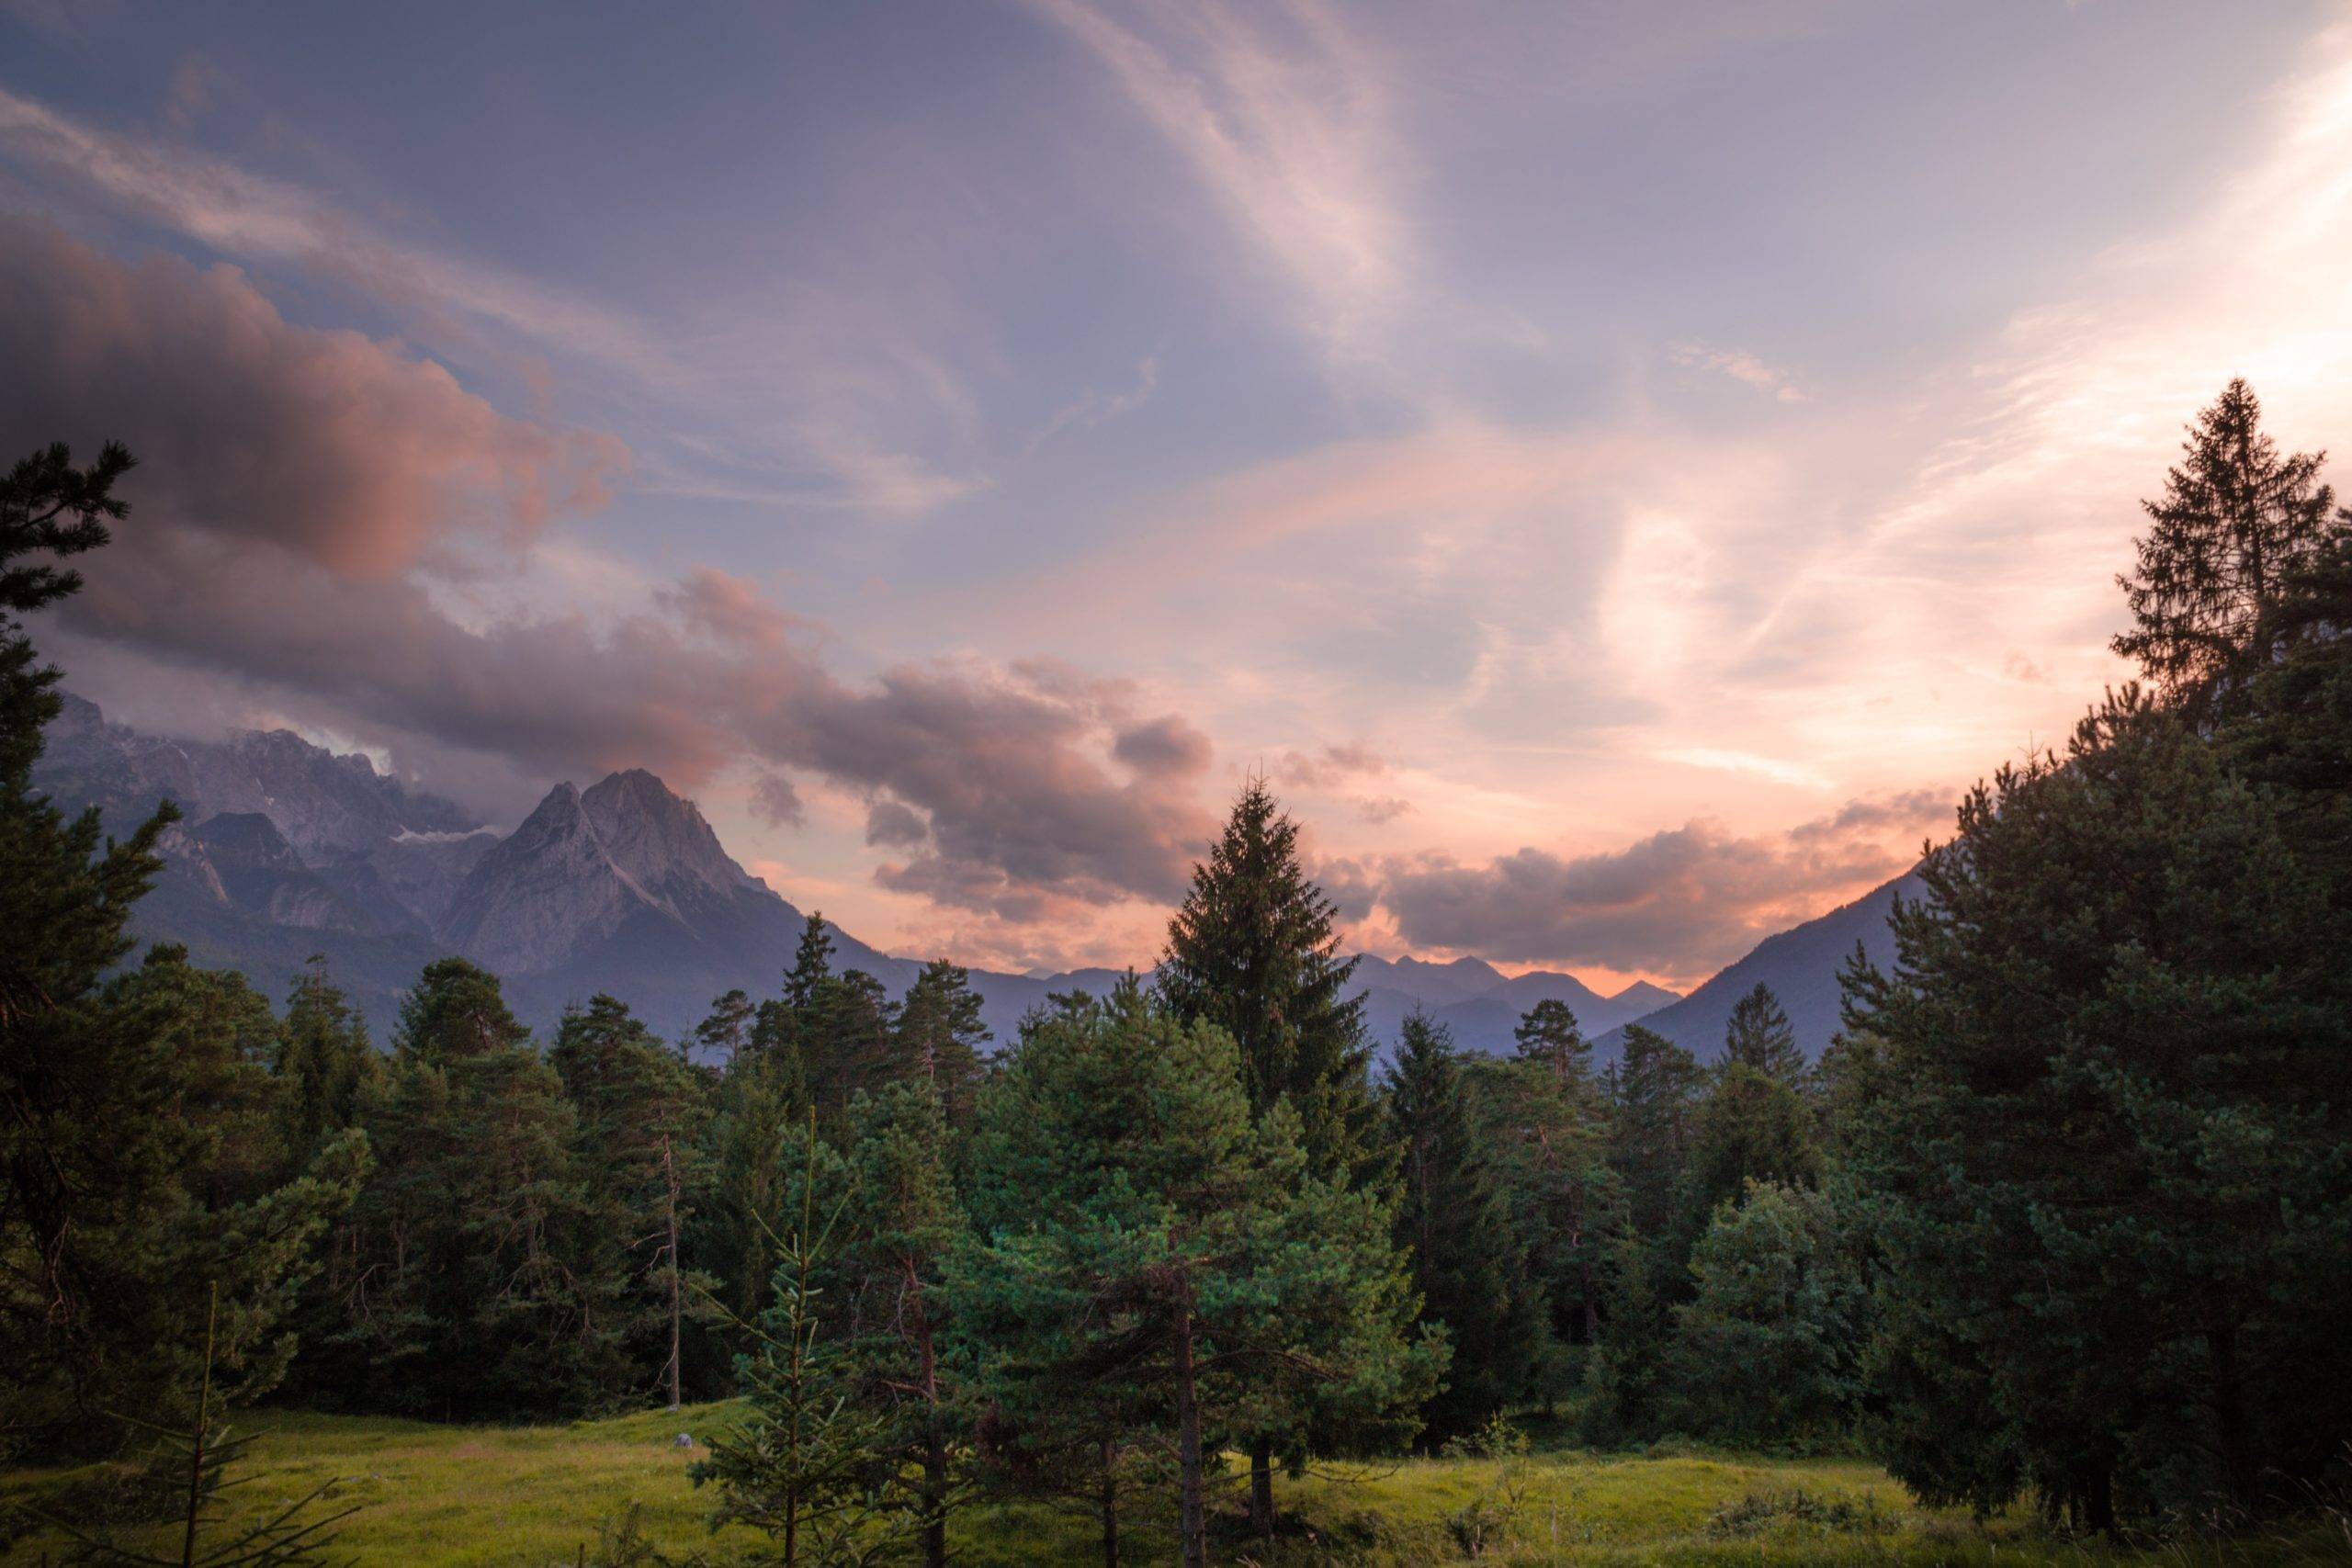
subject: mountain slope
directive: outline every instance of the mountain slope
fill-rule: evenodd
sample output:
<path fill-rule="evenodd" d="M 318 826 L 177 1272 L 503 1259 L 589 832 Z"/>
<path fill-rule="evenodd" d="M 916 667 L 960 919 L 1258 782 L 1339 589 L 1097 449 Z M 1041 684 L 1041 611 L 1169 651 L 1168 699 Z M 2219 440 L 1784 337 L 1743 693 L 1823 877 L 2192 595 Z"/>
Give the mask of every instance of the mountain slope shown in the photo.
<path fill-rule="evenodd" d="M 1894 942 L 1887 920 L 1895 897 L 1917 901 L 1926 891 L 1915 873 L 1908 873 L 1855 901 L 1769 939 L 1679 1001 L 1634 1021 L 1693 1052 L 1704 1063 L 1718 1059 L 1733 1005 L 1759 983 L 1769 985 L 1785 1010 L 1807 1058 L 1817 1059 L 1839 1028 L 1838 972 L 1859 943 L 1882 967 L 1891 961 Z M 1602 1039 L 1602 1054 L 1612 1058 L 1623 1046 L 1622 1027 Z"/>

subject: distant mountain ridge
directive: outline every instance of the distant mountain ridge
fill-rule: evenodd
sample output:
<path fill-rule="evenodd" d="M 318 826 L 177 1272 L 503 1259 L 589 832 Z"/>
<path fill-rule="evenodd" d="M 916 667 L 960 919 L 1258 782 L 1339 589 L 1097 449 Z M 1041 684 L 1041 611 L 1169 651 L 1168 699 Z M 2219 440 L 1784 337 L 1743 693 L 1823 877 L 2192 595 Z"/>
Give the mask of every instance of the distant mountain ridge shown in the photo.
<path fill-rule="evenodd" d="M 1916 868 L 1848 904 L 1768 939 L 1682 998 L 1633 1021 L 1712 1062 L 1720 1057 L 1732 1007 L 1759 983 L 1770 987 L 1789 1017 L 1799 1043 L 1809 1059 L 1817 1059 L 1840 1029 L 1839 972 L 1859 945 L 1881 969 L 1891 965 L 1894 943 L 1888 919 L 1897 897 L 1916 902 L 1928 897 Z M 1621 1025 L 1600 1038 L 1599 1055 L 1613 1057 L 1623 1048 L 1623 1030 Z"/>
<path fill-rule="evenodd" d="M 34 776 L 66 807 L 98 806 L 112 830 L 126 832 L 166 796 L 181 803 L 187 819 L 166 837 L 167 872 L 135 918 L 141 940 L 182 942 L 198 962 L 239 968 L 273 997 L 281 997 L 309 954 L 322 953 L 381 1036 L 395 1021 L 399 997 L 433 957 L 462 953 L 499 973 L 520 1016 L 544 1029 L 570 1004 L 605 990 L 628 1002 L 659 1033 L 682 1037 L 727 989 L 774 996 L 806 920 L 803 912 L 736 863 L 696 807 L 642 769 L 613 773 L 585 790 L 560 782 L 511 834 L 480 824 L 456 804 L 380 774 L 364 756 L 338 756 L 289 732 L 242 732 L 219 742 L 172 742 L 107 722 L 94 705 L 71 697 Z M 1371 1039 L 1386 1047 L 1412 1010 L 1425 1010 L 1470 1052 L 1509 1054 L 1520 1016 L 1543 998 L 1566 1002 L 1604 1060 L 1614 1055 L 1626 1024 L 1639 1021 L 1712 1059 L 1733 1000 L 1762 978 L 1779 993 L 1809 1055 L 1817 1055 L 1837 1026 L 1836 969 L 1859 939 L 1876 959 L 1887 956 L 1886 908 L 1908 878 L 1770 940 L 1685 998 L 1643 982 L 1604 996 L 1566 973 L 1537 971 L 1509 977 L 1481 959 L 1360 958 L 1355 978 Z M 987 1023 L 1001 1041 L 1052 992 L 1106 990 L 1119 972 L 1096 968 L 1046 976 L 970 971 Z M 863 969 L 899 994 L 922 966 L 834 931 L 836 967 Z"/>

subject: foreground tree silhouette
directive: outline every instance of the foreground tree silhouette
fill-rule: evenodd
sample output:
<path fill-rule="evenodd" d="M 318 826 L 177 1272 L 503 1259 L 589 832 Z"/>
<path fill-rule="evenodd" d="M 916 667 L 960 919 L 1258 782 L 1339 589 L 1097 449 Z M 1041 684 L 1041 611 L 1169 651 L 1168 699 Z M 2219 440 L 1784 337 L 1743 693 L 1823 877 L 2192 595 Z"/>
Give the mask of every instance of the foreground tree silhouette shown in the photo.
<path fill-rule="evenodd" d="M 1856 961 L 1849 1028 L 1867 1028 L 1874 1058 L 1848 1147 L 1889 1273 L 1874 1379 L 1891 1469 L 1926 1499 L 1998 1508 L 2024 1489 L 2090 1529 L 2211 1506 L 2251 1513 L 2286 1504 L 2342 1452 L 2341 1390 L 2352 1378 L 2340 1307 L 2352 1275 L 2352 955 L 2322 883 L 2282 833 L 2275 798 L 2233 780 L 2194 725 L 2128 691 L 2083 723 L 2064 757 L 2005 770 L 1963 803 L 1958 837 L 1922 863 L 1928 899 L 1898 907 L 1893 973 Z"/>
<path fill-rule="evenodd" d="M 2260 427 L 2260 404 L 2244 379 L 2233 379 L 2189 429 L 2182 463 L 2169 471 L 2164 497 L 2143 503 L 2153 526 L 2139 541 L 2136 571 L 2120 578 L 2136 626 L 2114 639 L 2114 651 L 2136 660 L 2168 699 L 2181 701 L 2250 663 L 2262 663 L 2269 650 L 2257 647 L 2257 628 L 2292 575 L 2313 562 L 2326 534 L 2334 492 L 2317 479 L 2325 453 L 2283 455 Z"/>
<path fill-rule="evenodd" d="M 112 487 L 133 465 L 119 446 L 81 469 L 61 445 L 17 464 L 0 482 L 0 1452 L 31 1443 L 51 1457 L 113 1447 L 122 1431 L 110 1409 L 170 1422 L 188 1412 L 203 1378 L 189 1348 L 200 1338 L 187 1280 L 218 1280 L 226 1306 L 212 1394 L 251 1398 L 275 1383 L 291 1349 L 282 1327 L 321 1225 L 348 1201 L 364 1166 L 364 1145 L 349 1134 L 326 1138 L 297 1162 L 278 1141 L 270 1079 L 254 1051 L 252 995 L 235 977 L 204 975 L 167 948 L 135 971 L 105 978 L 131 950 L 128 919 L 162 867 L 156 850 L 178 813 L 167 805 L 122 840 L 107 840 L 95 809 L 70 822 L 30 787 L 43 727 L 59 712 L 55 670 L 41 668 L 20 618 L 74 592 L 80 580 L 54 561 L 100 547 L 127 509 Z"/>

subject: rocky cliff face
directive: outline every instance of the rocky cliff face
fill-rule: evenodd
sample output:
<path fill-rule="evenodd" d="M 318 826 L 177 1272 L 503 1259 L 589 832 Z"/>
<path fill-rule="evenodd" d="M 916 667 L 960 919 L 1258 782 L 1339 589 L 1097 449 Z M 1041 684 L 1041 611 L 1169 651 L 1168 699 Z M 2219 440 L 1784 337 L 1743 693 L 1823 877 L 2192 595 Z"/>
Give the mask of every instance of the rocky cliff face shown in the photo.
<path fill-rule="evenodd" d="M 482 857 L 457 892 L 438 932 L 444 941 L 495 970 L 524 974 L 558 968 L 579 952 L 615 934 L 634 914 L 668 912 L 615 860 L 597 832 L 578 790 L 568 782 L 557 785 L 519 828 Z"/>

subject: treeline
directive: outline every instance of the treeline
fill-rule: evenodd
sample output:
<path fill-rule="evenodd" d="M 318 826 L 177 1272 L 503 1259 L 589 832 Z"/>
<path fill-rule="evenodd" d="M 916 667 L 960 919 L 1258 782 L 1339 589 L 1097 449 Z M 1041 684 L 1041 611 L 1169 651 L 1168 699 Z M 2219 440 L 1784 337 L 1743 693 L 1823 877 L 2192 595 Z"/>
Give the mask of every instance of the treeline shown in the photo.
<path fill-rule="evenodd" d="M 2151 681 L 2109 695 L 2060 755 L 2009 767 L 1972 793 L 1895 917 L 1893 968 L 1853 960 L 1840 1038 L 1810 1064 L 1769 990 L 1743 998 L 1709 1061 L 1635 1026 L 1603 1068 L 1561 1004 L 1532 1009 L 1509 1058 L 1469 1057 L 1419 1016 L 1375 1067 L 1325 897 L 1303 871 L 1294 824 L 1253 784 L 1195 874 L 1151 984 L 1058 998 L 994 1042 L 960 969 L 932 964 L 901 999 L 832 962 L 815 916 L 773 1000 L 727 995 L 689 1039 L 665 1043 L 604 996 L 534 1042 L 483 971 L 452 958 L 421 975 L 385 1052 L 318 970 L 276 1012 L 240 980 L 160 948 L 127 970 L 124 919 L 155 870 L 170 812 L 118 845 L 31 795 L 28 773 L 54 700 L 18 626 L 0 644 L 0 868 L 16 917 L 0 923 L 0 1310 L 8 1443 L 48 1455 L 119 1441 L 119 1412 L 176 1419 L 189 1404 L 208 1286 L 220 1287 L 219 1371 L 240 1396 L 445 1418 L 558 1416 L 740 1393 L 749 1412 L 697 1468 L 718 1515 L 775 1534 L 788 1561 L 900 1545 L 940 1562 L 952 1512 L 980 1496 L 1031 1496 L 1087 1512 L 1114 1562 L 1123 1524 L 1173 1517 L 1187 1562 L 1204 1562 L 1211 1514 L 1230 1487 L 1238 1529 L 1274 1531 L 1277 1477 L 1317 1461 L 1473 1441 L 1497 1416 L 1551 1411 L 1599 1445 L 1679 1437 L 1754 1447 L 1866 1446 L 1924 1499 L 1995 1510 L 2023 1498 L 2082 1529 L 2227 1524 L 2300 1506 L 2343 1478 L 2352 1359 L 2352 529 L 2308 457 L 2278 453 L 2238 383 L 2193 428 L 2126 582 L 2134 627 L 2117 642 Z M 51 558 L 102 544 L 123 456 L 76 470 L 61 449 L 17 467 L 0 506 L 0 604 L 20 615 L 74 586 Z"/>

